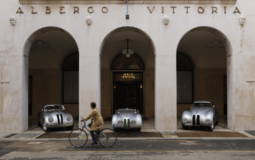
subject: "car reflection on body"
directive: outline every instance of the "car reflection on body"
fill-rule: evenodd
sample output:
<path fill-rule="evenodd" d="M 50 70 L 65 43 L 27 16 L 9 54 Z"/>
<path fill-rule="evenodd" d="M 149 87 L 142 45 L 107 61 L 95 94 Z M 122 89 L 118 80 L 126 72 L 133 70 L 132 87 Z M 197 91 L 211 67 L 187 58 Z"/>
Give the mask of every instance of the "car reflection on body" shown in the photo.
<path fill-rule="evenodd" d="M 114 115 L 113 114 L 112 121 L 112 126 L 114 130 L 119 129 L 135 129 L 139 131 L 141 130 L 142 124 L 142 117 L 138 110 L 134 109 L 126 108 L 124 109 L 118 109 Z"/>
<path fill-rule="evenodd" d="M 189 127 L 201 127 L 199 126 L 205 127 L 209 127 L 209 128 L 212 132 L 215 127 L 216 122 L 216 118 L 215 107 L 211 102 L 207 101 L 195 101 L 192 106 L 191 109 L 182 113 L 182 125 L 184 129 L 188 128 Z"/>
<path fill-rule="evenodd" d="M 72 128 L 73 126 L 73 116 L 69 113 L 66 112 L 65 109 L 64 105 L 58 104 L 50 104 L 43 106 L 42 110 L 40 114 L 40 124 L 43 130 L 46 131 L 51 128 Z"/>

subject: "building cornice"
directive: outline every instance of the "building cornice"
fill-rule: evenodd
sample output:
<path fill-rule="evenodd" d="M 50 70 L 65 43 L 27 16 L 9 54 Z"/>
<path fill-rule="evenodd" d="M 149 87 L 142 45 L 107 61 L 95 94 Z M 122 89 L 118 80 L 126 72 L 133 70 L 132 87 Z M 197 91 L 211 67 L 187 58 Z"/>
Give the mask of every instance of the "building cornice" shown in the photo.
<path fill-rule="evenodd" d="M 128 0 L 129 2 L 129 4 L 235 4 L 237 0 Z M 122 4 L 126 3 L 125 0 L 19 0 L 21 4 Z"/>

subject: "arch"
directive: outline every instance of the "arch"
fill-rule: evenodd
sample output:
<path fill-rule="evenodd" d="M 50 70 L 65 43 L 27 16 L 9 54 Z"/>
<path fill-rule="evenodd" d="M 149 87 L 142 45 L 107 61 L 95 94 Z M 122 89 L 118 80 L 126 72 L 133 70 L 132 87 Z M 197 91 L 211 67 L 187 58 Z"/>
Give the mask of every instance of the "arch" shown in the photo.
<path fill-rule="evenodd" d="M 71 38 L 75 43 L 77 50 L 78 48 L 78 52 L 79 54 L 79 49 L 78 44 L 75 39 L 73 35 L 68 31 L 65 29 L 58 26 L 42 26 L 44 27 L 38 28 L 32 32 L 31 33 L 25 41 L 24 45 L 23 46 L 23 54 L 27 56 L 29 56 L 28 53 L 30 52 L 31 46 L 35 39 L 38 34 L 46 32 L 50 30 L 59 30 L 65 33 L 69 36 L 71 37 Z"/>
<path fill-rule="evenodd" d="M 178 53 L 178 49 L 179 45 L 186 35 L 192 32 L 197 30 L 202 29 L 209 31 L 211 31 L 216 34 L 220 37 L 222 38 L 222 39 L 225 43 L 224 45 L 227 50 L 225 50 L 229 53 L 227 54 L 231 54 L 232 52 L 232 46 L 229 39 L 227 37 L 225 33 L 224 35 L 224 32 L 217 28 L 210 26 L 197 26 L 193 28 L 188 30 L 185 32 L 184 33 L 180 38 L 181 39 L 179 39 L 177 44 L 178 44 L 176 49 L 176 53 Z"/>
<path fill-rule="evenodd" d="M 198 100 L 208 100 L 213 102 L 216 106 L 216 110 L 220 118 L 219 119 L 221 126 L 227 127 L 228 121 L 229 112 L 226 111 L 230 109 L 228 105 L 227 107 L 229 85 L 227 82 L 227 77 L 229 77 L 229 64 L 231 59 L 228 58 L 232 51 L 232 47 L 229 40 L 224 33 L 217 29 L 212 27 L 204 26 L 199 26 L 188 31 L 182 36 L 178 44 L 176 52 L 177 64 L 177 70 L 180 65 L 178 62 L 178 55 L 184 52 L 192 59 L 194 67 L 194 76 L 192 79 L 194 83 L 193 88 L 194 86 L 194 91 L 190 93 L 192 93 L 194 97 L 193 101 Z M 177 117 L 181 118 L 180 117 L 181 112 L 189 108 L 190 104 L 177 104 Z M 189 68 L 187 65 L 183 68 Z M 178 89 L 182 87 L 177 87 Z"/>
<path fill-rule="evenodd" d="M 140 110 L 142 114 L 150 119 L 154 119 L 155 99 L 155 87 L 154 83 L 155 79 L 155 52 L 154 45 L 151 39 L 148 34 L 141 30 L 137 28 L 133 27 L 121 27 L 113 30 L 105 36 L 101 45 L 100 52 L 101 88 L 101 104 L 106 107 L 102 108 L 102 113 L 105 118 L 110 117 L 114 112 L 119 107 L 114 105 L 120 105 L 114 100 L 119 99 L 113 96 L 118 95 L 116 90 L 120 89 L 128 88 L 127 85 L 129 85 L 137 90 L 137 94 L 142 102 L 138 103 L 148 108 L 142 107 L 145 111 Z M 131 55 L 126 55 L 128 51 Z"/>
<path fill-rule="evenodd" d="M 63 91 L 64 85 L 62 85 L 64 75 L 62 70 L 66 70 L 70 71 L 79 69 L 79 64 L 72 64 L 72 59 L 77 60 L 79 53 L 79 49 L 76 41 L 72 35 L 64 29 L 59 27 L 50 26 L 46 26 L 36 30 L 29 36 L 24 45 L 23 50 L 25 56 L 24 63 L 25 76 L 27 81 L 28 87 L 25 87 L 27 94 L 29 113 L 27 122 L 32 123 L 33 126 L 38 124 L 39 119 L 38 114 L 40 111 L 42 106 L 46 104 L 59 104 L 63 103 Z M 74 115 L 79 114 L 79 102 L 77 103 L 70 103 L 66 104 L 66 109 Z M 77 53 L 73 55 L 72 54 L 69 58 L 70 53 Z M 68 65 L 63 66 L 65 61 Z M 79 91 L 77 87 L 77 96 Z M 79 116 L 74 116 L 75 118 Z M 33 92 L 33 94 L 29 93 Z"/>
<path fill-rule="evenodd" d="M 153 40 L 151 39 L 149 34 L 143 30 L 136 27 L 124 26 L 126 27 L 119 27 L 112 30 L 107 34 L 106 35 L 103 39 L 101 43 L 100 50 L 100 56 L 103 52 L 103 46 L 104 48 L 106 41 L 107 43 L 107 40 L 113 33 L 120 32 L 123 30 L 133 30 L 134 32 L 141 33 L 146 37 L 148 38 L 153 49 L 153 53 L 155 57 L 155 46 Z"/>

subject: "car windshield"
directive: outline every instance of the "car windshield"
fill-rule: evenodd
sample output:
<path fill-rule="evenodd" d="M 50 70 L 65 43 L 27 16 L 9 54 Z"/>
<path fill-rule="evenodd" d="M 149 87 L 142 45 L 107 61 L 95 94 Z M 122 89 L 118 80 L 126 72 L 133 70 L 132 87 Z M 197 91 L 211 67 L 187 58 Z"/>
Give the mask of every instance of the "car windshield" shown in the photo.
<path fill-rule="evenodd" d="M 194 103 L 192 106 L 192 108 L 201 108 L 208 107 L 212 107 L 212 104 L 210 103 Z"/>
<path fill-rule="evenodd" d="M 49 105 L 51 106 L 47 106 L 46 105 L 45 110 L 49 110 L 47 111 L 52 110 L 63 110 L 63 106 L 59 105 Z"/>

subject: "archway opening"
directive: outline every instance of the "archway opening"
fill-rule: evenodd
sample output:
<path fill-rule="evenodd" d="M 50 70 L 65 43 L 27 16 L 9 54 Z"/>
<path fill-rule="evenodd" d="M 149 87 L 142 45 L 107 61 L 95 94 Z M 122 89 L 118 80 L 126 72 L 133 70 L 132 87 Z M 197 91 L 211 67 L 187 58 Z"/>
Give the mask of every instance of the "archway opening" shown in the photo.
<path fill-rule="evenodd" d="M 188 110 L 193 102 L 199 100 L 203 100 L 210 101 L 215 104 L 218 122 L 218 127 L 223 128 L 227 128 L 227 117 L 228 113 L 227 100 L 227 55 L 229 54 L 230 50 L 229 42 L 221 32 L 215 29 L 207 27 L 200 27 L 192 30 L 185 34 L 178 45 L 177 54 L 177 108 L 178 128 L 181 128 L 181 115 L 184 110 Z"/>
<path fill-rule="evenodd" d="M 29 121 L 28 119 L 29 128 L 33 128 L 38 126 L 39 122 L 39 115 L 42 108 L 45 104 L 64 104 L 67 111 L 71 113 L 76 121 L 78 120 L 79 112 L 79 83 L 78 79 L 79 73 L 79 57 L 78 48 L 75 41 L 72 36 L 64 30 L 54 27 L 46 27 L 48 28 L 43 28 L 35 32 L 28 40 L 29 44 L 26 49 L 28 52 L 29 57 L 28 60 L 29 81 L 28 94 L 28 108 Z"/>
<path fill-rule="evenodd" d="M 154 49 L 151 41 L 149 37 L 142 31 L 138 29 L 130 27 L 124 27 L 115 30 L 107 35 L 103 43 L 101 53 L 101 97 L 102 113 L 104 118 L 110 120 L 112 116 L 118 108 L 134 108 L 139 110 L 142 115 L 144 120 L 150 122 L 154 127 L 154 103 L 155 105 L 154 96 L 155 67 L 154 56 Z"/>

